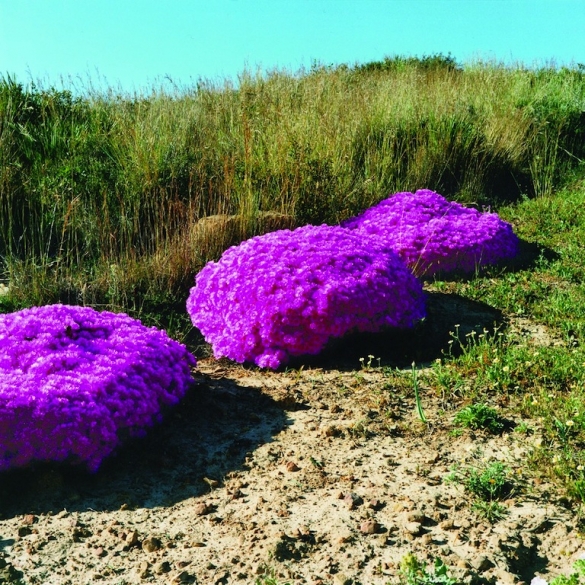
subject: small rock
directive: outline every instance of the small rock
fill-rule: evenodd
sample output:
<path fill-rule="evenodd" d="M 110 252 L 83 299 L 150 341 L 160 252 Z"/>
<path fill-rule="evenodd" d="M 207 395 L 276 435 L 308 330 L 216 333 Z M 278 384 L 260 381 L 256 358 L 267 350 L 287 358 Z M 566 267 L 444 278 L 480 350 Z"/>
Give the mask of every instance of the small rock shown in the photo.
<path fill-rule="evenodd" d="M 32 529 L 27 525 L 23 525 L 18 528 L 17 533 L 19 537 L 23 537 L 32 534 Z"/>
<path fill-rule="evenodd" d="M 133 547 L 139 544 L 139 536 L 137 531 L 133 530 L 126 535 L 125 540 L 127 546 L 129 547 Z"/>
<path fill-rule="evenodd" d="M 489 558 L 484 555 L 479 555 L 469 561 L 470 565 L 479 573 L 485 572 L 486 571 L 494 566 L 493 562 Z"/>
<path fill-rule="evenodd" d="M 161 541 L 157 538 L 153 536 L 149 536 L 143 540 L 142 545 L 142 549 L 147 552 L 154 552 L 161 549 L 162 545 Z"/>
<path fill-rule="evenodd" d="M 143 560 L 138 567 L 137 571 L 138 575 L 141 579 L 146 579 L 149 575 L 149 570 L 150 566 L 148 562 L 144 561 Z"/>
<path fill-rule="evenodd" d="M 354 493 L 347 493 L 344 497 L 344 501 L 349 509 L 352 510 L 354 509 L 363 503 L 363 499 L 358 495 Z"/>
<path fill-rule="evenodd" d="M 407 513 L 406 518 L 408 522 L 414 522 L 422 524 L 426 520 L 425 515 L 420 512 L 420 511 L 415 510 Z"/>
<path fill-rule="evenodd" d="M 289 461 L 286 463 L 286 467 L 287 471 L 291 472 L 295 472 L 300 470 L 300 469 L 297 464 L 293 461 Z"/>
<path fill-rule="evenodd" d="M 345 533 L 340 533 L 335 539 L 335 541 L 339 544 L 344 544 L 350 542 L 352 537 L 351 533 L 347 532 Z"/>
<path fill-rule="evenodd" d="M 359 529 L 362 534 L 375 534 L 380 532 L 381 528 L 380 524 L 374 520 L 370 519 L 362 522 Z"/>
<path fill-rule="evenodd" d="M 23 518 L 23 524 L 25 525 L 29 525 L 29 526 L 37 522 L 38 520 L 37 516 L 33 514 L 26 514 Z"/>
<path fill-rule="evenodd" d="M 353 583 L 353 579 L 346 576 L 343 574 L 339 573 L 337 574 L 336 574 L 333 581 L 334 585 L 352 585 Z"/>
<path fill-rule="evenodd" d="M 422 526 L 420 522 L 405 522 L 404 527 L 405 531 L 409 534 L 416 536 L 420 534 L 422 529 Z"/>
<path fill-rule="evenodd" d="M 212 512 L 213 511 L 213 507 L 208 504 L 203 502 L 198 502 L 193 508 L 193 513 L 196 515 L 206 515 Z"/>
<path fill-rule="evenodd" d="M 329 425 L 324 428 L 322 432 L 324 436 L 329 437 L 337 437 L 341 435 L 341 431 L 337 426 L 333 425 Z"/>
<path fill-rule="evenodd" d="M 454 528 L 454 523 L 452 519 L 448 519 L 439 523 L 439 527 L 443 530 L 450 530 Z"/>
<path fill-rule="evenodd" d="M 437 462 L 440 458 L 440 456 L 438 452 L 430 452 L 424 459 L 424 463 L 429 464 L 433 464 Z"/>
<path fill-rule="evenodd" d="M 252 573 L 256 575 L 261 575 L 265 573 L 267 569 L 266 564 L 265 562 L 259 562 L 252 567 Z"/>
<path fill-rule="evenodd" d="M 376 541 L 379 546 L 386 546 L 387 542 L 388 544 L 388 539 L 386 534 L 379 534 L 381 535 L 377 536 Z"/>
<path fill-rule="evenodd" d="M 171 582 L 173 585 L 177 585 L 189 583 L 193 583 L 193 577 L 186 571 L 181 571 L 172 578 Z"/>

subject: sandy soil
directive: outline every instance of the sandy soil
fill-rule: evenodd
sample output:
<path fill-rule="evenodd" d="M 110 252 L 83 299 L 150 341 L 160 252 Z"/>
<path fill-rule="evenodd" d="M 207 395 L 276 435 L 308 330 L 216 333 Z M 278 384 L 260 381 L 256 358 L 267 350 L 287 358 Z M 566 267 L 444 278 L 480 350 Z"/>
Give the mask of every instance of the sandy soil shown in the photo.
<path fill-rule="evenodd" d="M 281 584 L 366 585 L 397 583 L 399 562 L 409 552 L 430 563 L 440 557 L 462 583 L 528 583 L 536 573 L 547 578 L 566 572 L 585 549 L 571 502 L 526 469 L 526 462 L 539 438 L 538 421 L 529 422 L 536 432 L 528 435 L 513 431 L 517 422 L 503 404 L 497 404 L 508 424 L 500 435 L 468 431 L 453 435 L 453 415 L 462 405 L 454 396 L 436 396 L 421 383 L 422 401 L 429 424 L 424 426 L 415 411 L 412 387 L 381 368 L 366 368 L 369 354 L 376 356 L 371 365 L 407 367 L 414 360 L 423 368 L 445 350 L 456 323 L 462 333 L 505 324 L 501 315 L 488 307 L 454 296 L 431 294 L 429 320 L 413 334 L 364 336 L 335 344 L 323 357 L 276 374 L 202 358 L 196 371 L 196 384 L 183 403 L 144 439 L 130 442 L 94 476 L 79 470 L 49 466 L 4 474 L 0 481 L 0 583 L 56 584 L 253 584 L 273 575 Z M 516 489 L 504 503 L 505 517 L 491 524 L 472 511 L 470 496 L 460 483 L 447 480 L 453 466 L 480 466 L 489 459 L 504 462 L 515 476 Z M 559 343 L 547 331 L 525 319 L 508 324 L 508 332 L 536 344 Z"/>

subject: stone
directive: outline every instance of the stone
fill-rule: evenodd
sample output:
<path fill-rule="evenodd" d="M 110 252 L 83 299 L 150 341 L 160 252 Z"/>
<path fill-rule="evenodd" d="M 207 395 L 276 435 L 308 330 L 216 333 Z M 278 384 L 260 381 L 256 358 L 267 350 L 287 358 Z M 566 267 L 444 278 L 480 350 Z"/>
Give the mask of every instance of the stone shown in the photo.
<path fill-rule="evenodd" d="M 420 534 L 422 530 L 422 526 L 420 522 L 405 522 L 404 527 L 405 531 L 409 534 L 416 536 Z"/>
<path fill-rule="evenodd" d="M 373 519 L 369 519 L 362 522 L 359 529 L 362 534 L 378 534 L 381 530 L 381 525 Z"/>
<path fill-rule="evenodd" d="M 196 504 L 195 504 L 193 508 L 193 513 L 198 516 L 202 515 L 206 515 L 212 512 L 213 511 L 213 507 L 208 504 L 204 502 L 200 502 Z"/>
<path fill-rule="evenodd" d="M 162 544 L 159 538 L 153 536 L 149 536 L 143 540 L 142 544 L 142 548 L 145 552 L 149 552 L 149 553 L 157 551 L 162 548 Z"/>

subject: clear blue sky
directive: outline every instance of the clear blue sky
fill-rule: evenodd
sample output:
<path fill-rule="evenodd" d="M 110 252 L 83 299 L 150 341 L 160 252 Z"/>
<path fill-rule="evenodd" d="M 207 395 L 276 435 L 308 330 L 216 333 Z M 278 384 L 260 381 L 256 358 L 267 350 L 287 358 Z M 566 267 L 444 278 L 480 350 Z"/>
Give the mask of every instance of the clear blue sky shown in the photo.
<path fill-rule="evenodd" d="M 88 80 L 129 91 L 148 89 L 168 76 L 181 86 L 190 85 L 200 78 L 218 81 L 228 78 L 236 79 L 243 70 L 285 68 L 294 71 L 315 61 L 325 64 L 366 62 L 393 55 L 420 56 L 438 53 L 450 54 L 461 63 L 480 58 L 529 65 L 550 63 L 565 64 L 585 63 L 585 0 L 0 0 L 0 75 L 12 74 L 19 82 L 40 81 L 60 85 L 60 78 Z"/>

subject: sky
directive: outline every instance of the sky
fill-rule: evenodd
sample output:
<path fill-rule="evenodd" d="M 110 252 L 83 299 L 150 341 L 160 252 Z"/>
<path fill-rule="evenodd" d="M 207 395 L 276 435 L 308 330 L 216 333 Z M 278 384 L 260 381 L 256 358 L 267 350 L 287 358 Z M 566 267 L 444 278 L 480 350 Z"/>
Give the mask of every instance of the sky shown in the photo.
<path fill-rule="evenodd" d="M 326 65 L 366 63 L 392 56 L 450 55 L 460 63 L 487 60 L 528 66 L 585 64 L 585 0 L 0 0 L 0 76 L 12 75 L 18 82 L 51 85 L 107 87 L 137 93 L 169 83 L 179 87 L 193 86 L 199 79 L 221 83 L 228 78 L 236 82 L 243 70 L 265 72 L 276 69 L 296 72 L 315 63 Z"/>

